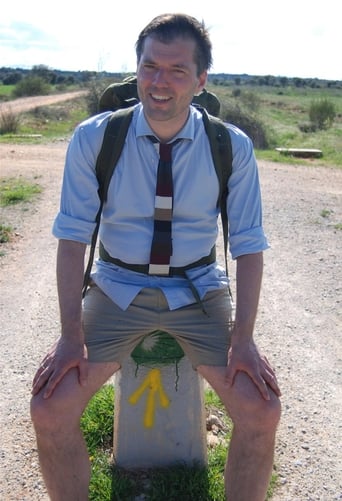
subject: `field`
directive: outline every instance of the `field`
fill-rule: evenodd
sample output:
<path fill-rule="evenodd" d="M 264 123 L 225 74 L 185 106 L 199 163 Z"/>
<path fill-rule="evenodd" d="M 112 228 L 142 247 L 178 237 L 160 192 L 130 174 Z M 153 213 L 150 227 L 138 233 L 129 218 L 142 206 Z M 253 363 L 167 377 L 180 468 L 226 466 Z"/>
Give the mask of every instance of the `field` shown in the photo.
<path fill-rule="evenodd" d="M 218 96 L 221 102 L 221 116 L 225 119 L 244 129 L 244 122 L 241 117 L 247 116 L 249 121 L 254 122 L 265 131 L 267 143 L 266 147 L 260 148 L 256 144 L 256 152 L 259 159 L 266 159 L 274 161 L 284 161 L 279 152 L 275 151 L 275 147 L 290 148 L 312 148 L 322 150 L 323 158 L 309 161 L 314 165 L 323 165 L 342 166 L 342 90 L 337 88 L 316 88 L 288 86 L 289 87 L 242 85 L 215 85 L 211 83 L 207 88 Z M 40 143 L 49 140 L 69 136 L 75 125 L 90 114 L 89 105 L 105 86 L 111 82 L 107 80 L 100 80 L 95 87 L 89 87 L 87 97 L 53 105 L 37 107 L 30 111 L 20 115 L 18 134 L 27 136 L 31 134 L 37 134 L 42 136 L 29 141 Z M 301 132 L 310 124 L 309 115 L 311 103 L 326 100 L 333 105 L 335 117 L 331 127 L 313 132 Z M 0 99 L 4 100 L 0 108 L 0 116 L 8 110 L 6 102 L 9 98 L 11 86 L 2 86 L 0 88 Z M 27 142 L 28 138 L 11 137 L 5 134 L 0 136 L 0 142 L 13 142 L 22 141 Z M 295 162 L 307 164 L 308 160 L 302 161 L 295 158 Z M 290 156 L 285 160 L 290 163 L 294 161 Z"/>
<path fill-rule="evenodd" d="M 274 151 L 275 147 L 292 148 L 315 148 L 323 151 L 323 164 L 334 164 L 342 167 L 342 91 L 337 89 L 299 89 L 292 87 L 287 88 L 243 86 L 240 90 L 217 86 L 213 86 L 209 88 L 219 97 L 223 107 L 228 105 L 228 109 L 234 107 L 239 107 L 249 113 L 265 125 L 269 142 L 268 150 L 257 150 L 257 155 L 261 158 L 275 161 L 279 160 L 279 153 Z M 334 106 L 336 110 L 336 117 L 332 127 L 328 129 L 309 133 L 302 133 L 299 127 L 309 123 L 309 112 L 311 103 L 319 101 L 324 99 L 329 100 Z M 236 92 L 238 96 L 234 97 Z M 229 112 L 227 117 L 229 121 Z"/>

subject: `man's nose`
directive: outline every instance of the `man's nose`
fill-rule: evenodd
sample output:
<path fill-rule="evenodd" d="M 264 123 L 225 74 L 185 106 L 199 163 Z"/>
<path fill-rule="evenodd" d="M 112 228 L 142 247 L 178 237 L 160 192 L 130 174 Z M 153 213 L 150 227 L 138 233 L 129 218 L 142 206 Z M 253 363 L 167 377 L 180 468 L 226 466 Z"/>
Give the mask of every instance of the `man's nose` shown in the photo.
<path fill-rule="evenodd" d="M 166 70 L 162 69 L 158 69 L 155 73 L 154 77 L 153 82 L 155 85 L 164 85 L 168 83 L 168 75 Z"/>

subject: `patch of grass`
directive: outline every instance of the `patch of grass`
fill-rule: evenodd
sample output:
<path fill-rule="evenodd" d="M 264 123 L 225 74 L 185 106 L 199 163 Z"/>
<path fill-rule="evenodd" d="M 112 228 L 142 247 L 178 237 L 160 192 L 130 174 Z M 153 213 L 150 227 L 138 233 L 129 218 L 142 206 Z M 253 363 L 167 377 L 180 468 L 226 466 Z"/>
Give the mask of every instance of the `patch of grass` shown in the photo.
<path fill-rule="evenodd" d="M 0 84 L 0 101 L 4 100 L 8 100 L 11 98 L 15 85 L 6 85 Z"/>
<path fill-rule="evenodd" d="M 101 389 L 90 401 L 81 419 L 81 425 L 84 436 L 87 443 L 89 454 L 91 457 L 97 453 L 98 449 L 102 449 L 106 450 L 112 448 L 113 436 L 113 422 L 114 390 L 112 385 L 104 385 Z"/>
<path fill-rule="evenodd" d="M 11 226 L 3 225 L 5 224 L 0 224 L 0 244 L 2 243 L 6 243 L 10 241 L 12 230 Z"/>
<path fill-rule="evenodd" d="M 95 456 L 91 457 L 92 473 L 92 477 L 90 486 L 89 491 L 89 499 L 92 501 L 103 501 L 107 500 L 110 501 L 114 498 L 111 497 L 112 489 L 112 466 L 108 459 L 108 454 L 101 451 L 98 451 Z M 122 494 L 126 492 L 125 490 L 121 490 Z M 117 499 L 125 499 L 121 497 Z"/>
<path fill-rule="evenodd" d="M 104 385 L 89 403 L 81 419 L 81 427 L 87 442 L 92 469 L 90 488 L 90 501 L 130 501 L 143 494 L 146 501 L 159 501 L 164 498 L 170 501 L 225 501 L 223 476 L 232 423 L 225 416 L 223 405 L 215 392 L 209 389 L 205 391 L 205 404 L 208 414 L 219 414 L 227 429 L 221 433 L 221 442 L 214 447 L 208 448 L 208 468 L 196 464 L 192 466 L 178 465 L 167 468 L 157 468 L 142 470 L 126 470 L 113 465 L 112 460 L 114 390 L 113 385 Z M 277 476 L 273 475 L 268 493 L 267 500 L 271 499 L 272 493 L 277 481 Z"/>
<path fill-rule="evenodd" d="M 17 131 L 17 135 L 11 134 L 6 134 L 0 135 L 0 142 L 7 142 L 19 144 L 25 143 L 40 144 L 49 141 L 58 140 L 70 137 L 75 127 L 88 116 L 86 109 L 85 99 L 81 97 L 48 106 L 37 107 L 30 111 L 20 114 L 20 124 Z"/>
<path fill-rule="evenodd" d="M 159 501 L 164 498 L 170 501 L 189 500 L 204 501 L 208 501 L 208 477 L 206 468 L 199 465 L 191 467 L 182 465 L 178 465 L 168 468 L 151 470 L 149 477 L 149 485 L 146 493 L 148 501 Z"/>
<path fill-rule="evenodd" d="M 332 211 L 328 209 L 323 209 L 320 213 L 321 217 L 326 218 L 328 218 L 332 213 Z"/>
<path fill-rule="evenodd" d="M 21 178 L 5 178 L 1 179 L 0 184 L 0 205 L 5 206 L 31 200 L 33 196 L 40 193 L 43 189 L 37 184 L 33 184 L 26 180 L 20 177 Z"/>

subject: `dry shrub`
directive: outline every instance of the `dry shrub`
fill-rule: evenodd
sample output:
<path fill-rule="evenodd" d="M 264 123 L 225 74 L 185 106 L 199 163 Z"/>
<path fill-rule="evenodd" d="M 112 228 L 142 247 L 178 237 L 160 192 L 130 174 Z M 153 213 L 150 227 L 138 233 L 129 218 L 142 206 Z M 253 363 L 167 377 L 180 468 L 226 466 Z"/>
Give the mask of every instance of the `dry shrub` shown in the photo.
<path fill-rule="evenodd" d="M 9 105 L 0 105 L 0 134 L 10 134 L 17 133 L 20 125 L 20 120 L 19 116 L 15 114 Z"/>

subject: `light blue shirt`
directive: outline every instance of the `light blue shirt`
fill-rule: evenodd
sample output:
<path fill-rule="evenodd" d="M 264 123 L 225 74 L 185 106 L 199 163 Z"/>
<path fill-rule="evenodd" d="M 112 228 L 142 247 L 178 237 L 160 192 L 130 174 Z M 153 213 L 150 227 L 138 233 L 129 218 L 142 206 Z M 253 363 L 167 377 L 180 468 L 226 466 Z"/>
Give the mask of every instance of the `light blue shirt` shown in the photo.
<path fill-rule="evenodd" d="M 123 151 L 109 185 L 107 201 L 104 205 L 99 234 L 105 248 L 110 255 L 127 263 L 148 264 L 153 231 L 154 203 L 158 155 L 153 143 L 145 136 L 153 134 L 144 116 L 143 109 L 140 103 L 136 106 Z M 196 261 L 209 254 L 218 236 L 218 213 L 217 204 L 219 185 L 201 113 L 191 106 L 189 117 L 185 125 L 176 137 L 182 139 L 173 149 L 173 166 L 174 202 L 172 226 L 173 250 L 171 266 L 180 267 Z M 68 148 L 65 165 L 60 210 L 54 222 L 53 233 L 57 238 L 78 241 L 90 245 L 99 203 L 95 166 L 110 111 L 86 120 L 76 128 Z M 258 171 L 251 141 L 242 131 L 231 125 L 227 124 L 232 139 L 233 161 L 233 171 L 228 183 L 229 193 L 227 204 L 229 227 L 229 248 L 233 259 L 241 255 L 264 251 L 268 246 L 262 227 L 262 212 Z M 144 286 L 162 288 L 171 310 L 194 302 L 194 297 L 186 278 L 172 278 L 144 275 L 98 260 L 92 278 L 107 295 L 124 310 Z M 207 291 L 226 287 L 228 280 L 222 267 L 216 264 L 189 270 L 188 275 L 202 298 Z"/>

